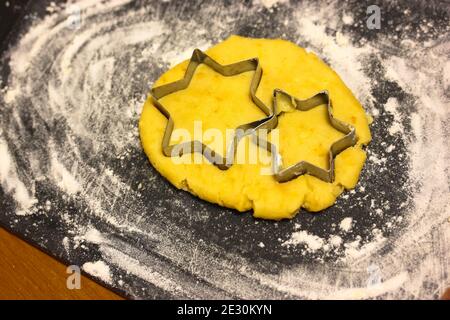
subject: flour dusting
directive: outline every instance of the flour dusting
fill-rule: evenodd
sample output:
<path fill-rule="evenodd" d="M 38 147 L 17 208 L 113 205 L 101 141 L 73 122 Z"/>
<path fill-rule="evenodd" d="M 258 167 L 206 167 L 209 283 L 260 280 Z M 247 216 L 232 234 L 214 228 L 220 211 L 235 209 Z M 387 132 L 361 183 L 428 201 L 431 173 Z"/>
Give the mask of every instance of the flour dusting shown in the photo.
<path fill-rule="evenodd" d="M 110 270 L 109 266 L 102 261 L 97 261 L 93 262 L 87 262 L 83 264 L 83 270 L 93 276 L 99 278 L 104 281 L 108 283 L 112 282 L 111 281 L 111 277 Z"/>
<path fill-rule="evenodd" d="M 408 3 L 382 1 L 383 23 L 381 30 L 368 30 L 366 26 L 366 7 L 350 1 L 304 2 L 296 4 L 285 1 L 264 0 L 230 5 L 217 1 L 194 8 L 187 2 L 166 1 L 142 5 L 129 1 L 85 1 L 60 4 L 50 3 L 43 14 L 31 13 L 2 59 L 1 69 L 4 76 L 0 96 L 0 202 L 6 205 L 0 221 L 67 261 L 81 265 L 86 272 L 131 297 L 142 298 L 168 297 L 273 299 L 296 298 L 368 299 L 373 298 L 438 298 L 449 285 L 450 255 L 450 168 L 449 127 L 450 47 L 448 15 L 444 11 L 418 23 Z M 334 206 L 318 214 L 301 213 L 292 221 L 266 222 L 210 205 L 170 186 L 149 165 L 140 145 L 137 122 L 151 84 L 169 67 L 189 57 L 194 47 L 205 49 L 234 33 L 254 37 L 285 38 L 316 53 L 339 74 L 373 119 L 371 129 L 374 139 L 367 150 L 368 158 L 357 189 L 343 194 Z M 52 239 L 44 231 L 52 229 Z"/>
<path fill-rule="evenodd" d="M 0 171 L 0 179 L 1 185 L 6 192 L 12 194 L 14 198 L 17 203 L 16 215 L 23 215 L 32 214 L 34 205 L 37 203 L 37 199 L 34 198 L 33 194 L 33 190 L 28 190 L 24 184 L 19 178 L 17 171 L 16 166 L 11 158 L 8 148 L 7 143 L 2 139 L 0 139 L 0 160 L 1 164 Z"/>

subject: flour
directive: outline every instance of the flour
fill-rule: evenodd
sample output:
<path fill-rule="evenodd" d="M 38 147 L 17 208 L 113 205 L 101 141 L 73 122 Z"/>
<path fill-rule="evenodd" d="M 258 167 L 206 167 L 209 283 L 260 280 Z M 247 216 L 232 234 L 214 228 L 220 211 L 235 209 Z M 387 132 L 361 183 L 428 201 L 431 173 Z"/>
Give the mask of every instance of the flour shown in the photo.
<path fill-rule="evenodd" d="M 274 6 L 278 4 L 286 3 L 288 1 L 286 0 L 260 0 L 256 1 L 258 2 L 262 5 L 267 8 L 272 8 Z"/>
<path fill-rule="evenodd" d="M 134 258 L 122 252 L 111 247 L 104 247 L 102 251 L 105 257 L 113 264 L 123 269 L 136 276 L 140 277 L 150 283 L 157 283 L 159 287 L 165 290 L 174 294 L 178 294 L 183 293 L 183 289 L 175 282 L 171 279 L 165 277 L 161 274 L 142 264 Z"/>
<path fill-rule="evenodd" d="M 354 20 L 351 14 L 347 13 L 344 13 L 342 17 L 342 20 L 344 24 L 349 25 L 353 24 L 354 22 Z"/>
<path fill-rule="evenodd" d="M 332 19 L 332 11 L 328 14 L 323 11 L 319 14 L 316 13 L 316 8 L 312 7 L 308 7 L 301 10 L 296 11 L 296 15 L 299 31 L 299 41 L 308 41 L 311 45 L 310 49 L 316 53 L 318 53 L 320 57 L 329 61 L 333 68 L 340 76 L 366 108 L 371 107 L 373 98 L 370 91 L 372 80 L 365 75 L 363 71 L 363 57 L 371 53 L 370 47 L 355 47 L 350 45 L 350 38 L 338 32 L 335 37 L 328 36 L 326 30 L 326 25 L 322 23 L 324 19 L 330 19 L 335 28 L 336 18 Z"/>
<path fill-rule="evenodd" d="M 397 99 L 393 98 L 389 98 L 387 102 L 384 107 L 384 110 L 388 112 L 393 115 L 394 119 L 391 125 L 388 130 L 391 135 L 394 135 L 398 133 L 401 134 L 403 131 L 401 119 L 402 116 L 399 111 L 399 108 Z"/>
<path fill-rule="evenodd" d="M 346 232 L 349 232 L 351 230 L 352 226 L 353 219 L 350 217 L 346 217 L 340 222 L 339 227 L 342 230 Z"/>
<path fill-rule="evenodd" d="M 73 169 L 70 171 L 64 167 L 64 165 L 58 160 L 57 156 L 54 152 L 51 156 L 50 164 L 51 168 L 51 172 L 53 173 L 53 178 L 57 185 L 68 194 L 72 195 L 80 191 L 80 185 L 77 180 L 72 174 L 71 171 L 76 171 L 76 169 Z"/>
<path fill-rule="evenodd" d="M 87 262 L 82 266 L 83 270 L 93 276 L 98 278 L 107 283 L 111 283 L 111 275 L 109 266 L 102 261 L 96 261 L 94 262 Z"/>
<path fill-rule="evenodd" d="M 33 208 L 37 201 L 33 194 L 33 190 L 28 190 L 20 179 L 17 173 L 16 166 L 11 158 L 7 144 L 0 136 L 0 161 L 1 165 L 0 170 L 0 178 L 1 186 L 4 188 L 5 192 L 12 194 L 14 198 L 18 205 L 16 213 L 18 215 L 25 215 L 34 213 Z"/>
<path fill-rule="evenodd" d="M 336 235 L 334 235 L 330 237 L 329 243 L 334 247 L 340 247 L 342 243 L 342 241 L 343 241 L 341 237 Z"/>
<path fill-rule="evenodd" d="M 305 231 L 299 231 L 292 233 L 291 238 L 283 243 L 282 246 L 296 245 L 301 244 L 305 244 L 307 249 L 313 252 L 317 251 L 318 249 L 323 248 L 324 244 L 324 240 L 316 235 L 312 235 Z"/>
<path fill-rule="evenodd" d="M 49 4 L 46 17 L 32 20 L 31 25 L 5 55 L 10 72 L 1 89 L 0 180 L 2 191 L 15 202 L 12 224 L 20 224 L 22 218 L 60 217 L 67 234 L 61 238 L 61 248 L 68 253 L 82 251 L 86 256 L 93 251 L 100 256 L 81 263 L 86 272 L 137 297 L 153 297 L 148 288 L 154 287 L 178 297 L 221 298 L 437 298 L 448 285 L 450 224 L 449 155 L 448 135 L 450 74 L 448 29 L 445 25 L 428 21 L 416 32 L 411 32 L 399 39 L 393 26 L 392 32 L 378 33 L 376 41 L 355 40 L 355 27 L 366 28 L 364 23 L 354 10 L 336 2 L 290 4 L 286 1 L 257 1 L 251 8 L 239 3 L 226 7 L 206 5 L 192 13 L 196 17 L 183 20 L 169 10 L 171 2 L 135 8 L 127 1 L 100 2 L 94 1 L 71 2 L 67 5 Z M 172 188 L 166 190 L 172 201 L 154 198 L 149 205 L 148 195 L 161 187 L 159 177 L 145 167 L 126 166 L 135 159 L 140 146 L 136 125 L 150 85 L 163 71 L 189 57 L 193 48 L 205 49 L 233 33 L 253 27 L 260 33 L 268 28 L 266 19 L 281 22 L 267 36 L 287 38 L 316 53 L 334 68 L 373 118 L 373 141 L 368 148 L 368 159 L 364 171 L 367 175 L 353 191 L 344 193 L 333 208 L 318 214 L 333 222 L 327 230 L 308 228 L 314 218 L 270 225 L 274 234 L 281 225 L 287 230 L 272 241 L 269 237 L 255 240 L 251 247 L 265 264 L 273 266 L 276 253 L 299 258 L 297 263 L 276 262 L 278 270 L 265 270 L 243 253 L 244 243 L 232 250 L 194 235 L 191 229 L 212 218 L 207 206 L 189 211 Z M 373 194 L 382 173 L 393 188 L 400 183 L 407 196 L 393 199 L 387 190 Z M 79 29 L 71 29 L 67 22 L 74 8 L 82 11 Z M 179 215 L 193 215 L 185 224 L 164 219 L 169 210 Z M 45 182 L 47 188 L 62 197 L 45 199 L 35 186 Z M 396 181 L 388 174 L 395 163 L 401 163 L 402 181 Z M 99 226 L 80 225 L 78 215 L 85 215 Z M 395 84 L 384 101 L 379 101 L 387 82 Z M 246 233 L 265 224 L 256 222 L 237 232 Z M 62 200 L 80 205 L 72 211 L 61 205 Z M 218 223 L 216 230 L 205 233 L 231 229 L 231 225 Z M 277 8 L 285 9 L 285 16 L 277 17 Z M 126 175 L 118 174 L 122 167 L 130 168 Z M 405 9 L 405 22 L 412 13 Z M 313 267 L 300 263 L 305 258 Z M 210 24 L 202 22 L 212 19 L 218 23 Z M 406 21 L 402 28 L 413 28 Z M 363 224 L 371 218 L 373 226 Z M 381 280 L 372 285 L 368 279 Z"/>

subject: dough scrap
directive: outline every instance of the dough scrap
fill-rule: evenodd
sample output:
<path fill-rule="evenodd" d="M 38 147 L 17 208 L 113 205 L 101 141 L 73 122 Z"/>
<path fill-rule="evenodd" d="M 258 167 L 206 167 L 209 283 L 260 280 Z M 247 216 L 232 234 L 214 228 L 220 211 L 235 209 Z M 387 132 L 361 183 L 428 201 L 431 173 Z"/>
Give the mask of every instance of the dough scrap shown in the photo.
<path fill-rule="evenodd" d="M 309 211 L 316 212 L 331 206 L 343 191 L 355 187 L 367 155 L 362 147 L 370 142 L 371 138 L 367 117 L 361 105 L 335 72 L 314 54 L 286 40 L 274 39 L 256 39 L 233 36 L 206 51 L 206 53 L 223 65 L 255 57 L 259 58 L 264 73 L 256 95 L 267 105 L 272 106 L 272 93 L 275 88 L 279 88 L 301 99 L 305 99 L 323 90 L 328 90 L 333 103 L 333 112 L 335 117 L 355 127 L 358 138 L 357 145 L 347 149 L 335 158 L 335 182 L 327 183 L 308 175 L 304 175 L 285 183 L 278 183 L 271 175 L 260 175 L 261 170 L 271 165 L 271 157 L 262 155 L 257 163 L 234 164 L 230 169 L 224 171 L 205 161 L 200 164 L 187 162 L 198 155 L 186 154 L 178 159 L 164 156 L 161 149 L 161 143 L 167 120 L 153 105 L 149 97 L 144 104 L 139 126 L 142 145 L 152 165 L 175 186 L 185 190 L 205 200 L 243 212 L 253 209 L 253 217 L 277 220 L 294 217 L 302 207 Z M 217 128 L 223 133 L 240 125 L 264 117 L 263 112 L 250 100 L 249 87 L 253 72 L 248 72 L 232 77 L 224 77 L 204 65 L 200 65 L 187 89 L 174 93 L 163 98 L 162 102 L 174 118 L 176 128 L 185 128 L 193 135 L 196 120 L 202 120 L 202 129 Z M 327 123 L 325 106 L 320 106 L 306 112 L 296 111 L 282 114 L 279 119 L 279 145 L 284 167 L 304 159 L 325 168 L 329 146 L 342 135 Z M 156 82 L 155 86 L 175 81 L 183 77 L 188 61 L 184 61 L 163 74 Z M 238 149 L 245 152 L 256 146 L 247 139 L 242 139 Z M 212 140 L 209 146 L 216 151 L 224 152 L 224 145 Z M 180 143 L 184 137 L 177 139 L 172 138 L 172 143 Z M 290 108 L 281 104 L 281 109 Z"/>

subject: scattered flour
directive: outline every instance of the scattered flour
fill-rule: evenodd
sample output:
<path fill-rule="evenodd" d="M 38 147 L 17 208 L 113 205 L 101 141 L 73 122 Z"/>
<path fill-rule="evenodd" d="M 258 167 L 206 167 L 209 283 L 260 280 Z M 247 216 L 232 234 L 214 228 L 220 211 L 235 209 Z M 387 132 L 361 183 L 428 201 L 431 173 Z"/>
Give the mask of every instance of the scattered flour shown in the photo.
<path fill-rule="evenodd" d="M 349 25 L 353 24 L 354 22 L 353 16 L 348 13 L 344 13 L 342 17 L 342 20 L 344 24 Z"/>
<path fill-rule="evenodd" d="M 343 241 L 343 240 L 340 236 L 334 235 L 330 237 L 329 243 L 334 247 L 340 247 Z"/>
<path fill-rule="evenodd" d="M 400 135 L 403 131 L 402 120 L 402 116 L 399 110 L 399 107 L 397 99 L 390 97 L 384 107 L 386 111 L 393 115 L 394 118 L 392 123 L 388 130 L 391 135 L 396 135 L 394 134 L 400 133 Z"/>
<path fill-rule="evenodd" d="M 195 296 L 201 293 L 216 298 L 225 292 L 234 297 L 255 298 L 285 298 L 284 293 L 294 298 L 375 298 L 380 296 L 395 298 L 428 298 L 437 296 L 448 285 L 450 224 L 448 131 L 450 70 L 448 39 L 429 40 L 425 49 L 422 40 L 412 38 L 401 41 L 382 34 L 376 43 L 353 43 L 352 35 L 342 31 L 341 25 L 351 26 L 359 22 L 350 11 L 343 12 L 336 1 L 320 6 L 309 2 L 293 5 L 285 1 L 261 0 L 251 10 L 246 7 L 228 8 L 230 20 L 219 21 L 211 31 L 194 19 L 188 23 L 172 19 L 149 19 L 148 8 L 128 11 L 117 17 L 112 13 L 130 1 L 97 2 L 93 1 L 70 2 L 83 12 L 80 29 L 75 31 L 67 27 L 65 6 L 49 5 L 47 17 L 33 22 L 32 26 L 8 52 L 10 74 L 1 91 L 2 112 L 11 116 L 10 126 L 2 126 L 0 134 L 0 181 L 2 189 L 15 200 L 17 216 L 53 211 L 59 204 L 45 200 L 39 203 L 35 190 L 35 181 L 46 177 L 67 196 L 77 195 L 84 202 L 88 214 L 133 239 L 144 239 L 154 245 L 150 256 L 147 249 L 128 247 L 117 239 L 117 234 L 102 233 L 95 229 L 77 226 L 75 218 L 65 212 L 59 213 L 72 229 L 61 245 L 68 251 L 94 245 L 99 247 L 102 260 L 84 263 L 83 270 L 109 283 L 129 284 L 116 279 L 110 268 L 122 270 L 175 295 Z M 374 136 L 374 144 L 379 140 L 387 141 L 379 152 L 369 150 L 368 167 L 381 171 L 388 170 L 389 156 L 398 150 L 394 137 L 406 145 L 406 153 L 400 156 L 408 161 L 408 174 L 412 203 L 405 202 L 399 207 L 408 214 L 388 221 L 384 226 L 374 226 L 368 239 L 357 234 L 359 220 L 343 216 L 333 232 L 321 237 L 305 230 L 297 222 L 291 234 L 279 244 L 285 249 L 320 257 L 335 253 L 339 265 L 323 263 L 310 269 L 302 265 L 284 268 L 276 275 L 261 272 L 243 257 L 208 243 L 202 243 L 175 224 L 151 225 L 144 231 L 139 221 L 145 218 L 145 207 L 134 201 L 125 205 L 116 203 L 117 196 L 125 194 L 131 199 L 143 197 L 106 165 L 100 168 L 89 165 L 80 147 L 87 145 L 92 154 L 113 153 L 119 159 L 126 159 L 129 146 L 140 147 L 135 126 L 148 87 L 160 71 L 188 57 L 192 48 L 199 46 L 205 48 L 227 36 L 241 11 L 255 16 L 262 10 L 274 12 L 276 6 L 288 6 L 293 15 L 283 23 L 296 29 L 293 40 L 307 46 L 329 62 L 376 120 L 386 114 L 393 118 L 387 125 L 388 137 Z M 44 137 L 34 150 L 23 149 L 25 119 L 19 108 L 30 95 L 34 98 L 27 107 L 38 115 L 33 121 L 42 126 L 47 124 L 39 119 L 61 120 L 66 126 L 62 135 L 63 143 Z M 375 105 L 373 89 L 379 80 L 365 69 L 371 56 L 377 57 L 382 65 L 385 78 L 395 83 L 415 99 L 411 100 L 391 96 L 384 105 Z M 361 200 L 371 204 L 369 210 L 360 214 L 383 216 L 390 206 L 389 200 L 376 204 L 368 187 L 358 190 L 367 193 Z M 30 169 L 19 168 L 16 148 L 30 161 Z M 390 50 L 391 40 L 400 47 L 400 53 L 385 57 L 384 52 Z M 376 285 L 367 285 L 373 272 L 378 280 Z M 344 195 L 344 201 L 356 195 L 353 190 Z M 257 249 L 266 250 L 270 245 L 260 242 Z M 400 231 L 392 227 L 401 223 L 405 225 Z M 392 249 L 381 253 L 387 242 Z M 206 283 L 199 292 L 199 279 Z M 155 202 L 155 213 L 163 205 Z M 395 238 L 385 233 L 394 230 Z M 131 98 L 128 92 L 140 92 Z M 195 281 L 184 274 L 191 273 Z M 174 264 L 179 272 L 172 271 Z"/>
<path fill-rule="evenodd" d="M 58 186 L 63 190 L 67 192 L 67 194 L 71 195 L 76 193 L 80 191 L 80 185 L 77 179 L 72 175 L 71 171 L 67 170 L 61 162 L 57 158 L 56 154 L 52 154 L 50 162 L 51 166 L 51 171 L 53 175 L 53 178 Z"/>
<path fill-rule="evenodd" d="M 288 0 L 257 0 L 256 3 L 260 3 L 262 5 L 267 8 L 270 8 L 278 4 L 280 4 L 288 2 Z"/>
<path fill-rule="evenodd" d="M 8 193 L 12 194 L 18 206 L 17 215 L 25 215 L 33 213 L 33 206 L 37 203 L 37 199 L 33 196 L 33 190 L 28 190 L 25 185 L 21 180 L 18 175 L 14 161 L 11 157 L 6 141 L 0 137 L 0 183 L 4 190 Z"/>
<path fill-rule="evenodd" d="M 98 278 L 107 283 L 111 283 L 112 281 L 111 273 L 109 267 L 105 262 L 100 260 L 101 261 L 92 262 L 88 262 L 84 263 L 82 267 L 84 271 L 93 276 Z"/>
<path fill-rule="evenodd" d="M 321 238 L 315 235 L 310 234 L 306 231 L 299 231 L 292 233 L 291 238 L 288 240 L 282 243 L 282 246 L 288 246 L 292 245 L 305 244 L 307 248 L 307 250 L 314 252 L 321 248 L 323 248 L 324 244 L 324 240 Z"/>
<path fill-rule="evenodd" d="M 350 217 L 346 217 L 341 221 L 339 226 L 342 231 L 349 232 L 351 230 L 352 226 L 353 219 Z"/>

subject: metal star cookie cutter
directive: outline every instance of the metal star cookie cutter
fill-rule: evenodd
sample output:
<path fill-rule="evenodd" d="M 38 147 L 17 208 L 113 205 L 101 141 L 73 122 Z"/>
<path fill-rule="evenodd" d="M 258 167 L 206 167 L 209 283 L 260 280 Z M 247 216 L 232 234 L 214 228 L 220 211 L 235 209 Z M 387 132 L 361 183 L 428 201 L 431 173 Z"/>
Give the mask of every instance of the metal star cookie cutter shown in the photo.
<path fill-rule="evenodd" d="M 328 169 L 324 169 L 306 161 L 302 161 L 283 169 L 281 156 L 278 152 L 275 145 L 267 141 L 258 141 L 258 146 L 265 145 L 267 149 L 272 153 L 274 178 L 279 182 L 286 182 L 304 174 L 308 174 L 316 177 L 326 182 L 334 182 L 334 158 L 342 151 L 356 144 L 357 138 L 355 128 L 335 118 L 332 112 L 332 103 L 328 91 L 322 91 L 307 99 L 303 100 L 298 99 L 291 95 L 279 89 L 275 89 L 273 95 L 273 108 L 277 121 L 275 127 L 278 123 L 278 117 L 286 111 L 277 112 L 277 99 L 279 95 L 287 97 L 290 101 L 293 107 L 301 111 L 307 111 L 320 105 L 327 105 L 327 109 L 328 119 L 331 125 L 337 130 L 346 135 L 333 143 L 330 148 L 328 156 Z M 258 140 L 262 139 L 257 137 Z"/>
<path fill-rule="evenodd" d="M 260 66 L 258 58 L 254 58 L 226 65 L 222 65 L 217 62 L 199 49 L 195 49 L 188 64 L 184 77 L 180 80 L 159 86 L 151 89 L 150 93 L 154 104 L 157 108 L 168 120 L 162 142 L 163 155 L 170 157 L 175 156 L 180 156 L 186 153 L 193 153 L 198 152 L 202 154 L 213 164 L 223 170 L 227 170 L 233 164 L 237 146 L 241 138 L 248 135 L 252 135 L 256 130 L 263 129 L 272 129 L 276 124 L 277 120 L 274 112 L 268 107 L 255 95 L 262 76 L 262 70 Z M 249 71 L 254 71 L 250 86 L 250 93 L 253 103 L 267 115 L 265 118 L 241 125 L 236 128 L 234 136 L 230 144 L 227 149 L 225 158 L 198 140 L 194 140 L 178 144 L 170 145 L 170 140 L 174 127 L 174 122 L 168 110 L 161 104 L 160 99 L 170 94 L 187 88 L 192 80 L 196 69 L 200 64 L 204 64 L 220 74 L 224 76 L 234 76 Z"/>

